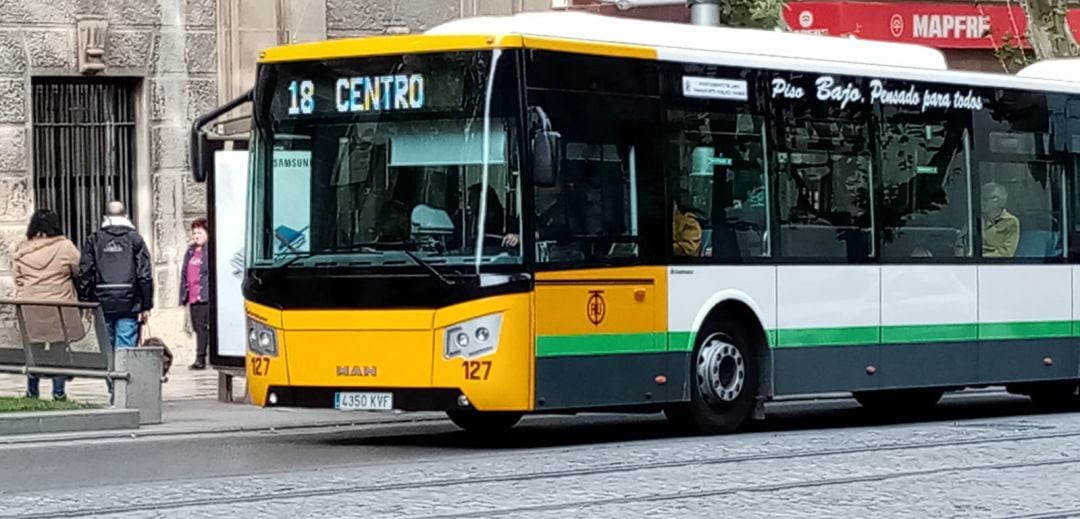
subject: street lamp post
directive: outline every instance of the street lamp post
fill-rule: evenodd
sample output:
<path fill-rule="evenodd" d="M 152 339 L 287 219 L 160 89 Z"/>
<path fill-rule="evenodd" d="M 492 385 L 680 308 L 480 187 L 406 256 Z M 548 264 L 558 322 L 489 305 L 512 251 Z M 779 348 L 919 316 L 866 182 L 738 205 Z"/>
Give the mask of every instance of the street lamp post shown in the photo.
<path fill-rule="evenodd" d="M 720 26 L 720 9 L 719 0 L 687 0 L 691 13 L 691 22 L 693 25 L 716 26 Z"/>
<path fill-rule="evenodd" d="M 691 23 L 695 25 L 714 26 L 720 26 L 720 0 L 601 0 L 601 3 L 614 4 L 617 8 L 624 10 L 639 7 L 686 5 L 691 9 Z"/>

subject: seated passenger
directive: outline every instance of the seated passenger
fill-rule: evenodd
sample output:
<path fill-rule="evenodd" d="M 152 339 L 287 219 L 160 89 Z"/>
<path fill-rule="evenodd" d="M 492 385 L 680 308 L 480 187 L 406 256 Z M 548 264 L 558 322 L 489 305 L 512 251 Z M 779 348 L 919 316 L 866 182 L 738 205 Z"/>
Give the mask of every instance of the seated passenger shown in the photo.
<path fill-rule="evenodd" d="M 693 211 L 682 207 L 682 204 L 676 203 L 674 208 L 673 221 L 673 252 L 675 256 L 697 256 L 701 247 L 702 231 L 702 227 Z"/>
<path fill-rule="evenodd" d="M 1010 258 L 1015 256 L 1018 247 L 1020 232 L 1020 223 L 1017 217 L 1005 210 L 1008 195 L 1004 187 L 999 184 L 991 182 L 986 184 L 982 188 L 981 198 L 982 218 L 982 257 L 997 258 Z"/>

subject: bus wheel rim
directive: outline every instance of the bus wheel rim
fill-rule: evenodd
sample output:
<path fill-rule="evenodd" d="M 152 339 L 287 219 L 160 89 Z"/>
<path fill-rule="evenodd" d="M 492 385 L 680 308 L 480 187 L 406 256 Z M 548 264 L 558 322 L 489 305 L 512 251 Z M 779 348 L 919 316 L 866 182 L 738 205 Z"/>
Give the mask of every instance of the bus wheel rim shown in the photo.
<path fill-rule="evenodd" d="M 740 350 L 728 341 L 723 335 L 713 334 L 706 339 L 703 346 L 700 350 L 697 361 L 697 382 L 700 392 L 710 404 L 729 403 L 735 401 L 741 394 L 746 381 L 746 369 L 745 360 Z"/>

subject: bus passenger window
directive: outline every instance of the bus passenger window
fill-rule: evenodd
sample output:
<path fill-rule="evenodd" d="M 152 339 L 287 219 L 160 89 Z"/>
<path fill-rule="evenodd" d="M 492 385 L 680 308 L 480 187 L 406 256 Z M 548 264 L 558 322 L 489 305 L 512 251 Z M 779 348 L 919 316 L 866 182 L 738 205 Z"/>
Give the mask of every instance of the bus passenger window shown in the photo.
<path fill-rule="evenodd" d="M 765 144 L 762 119 L 747 113 L 715 113 L 670 111 L 667 116 L 676 132 L 668 136 L 668 153 L 677 155 L 679 166 L 669 179 L 674 196 L 672 213 L 673 255 L 682 257 L 695 256 L 726 260 L 770 256 L 769 235 L 768 187 L 765 166 Z"/>
<path fill-rule="evenodd" d="M 975 156 L 973 162 L 977 176 L 977 199 L 980 208 L 973 211 L 977 228 L 973 247 L 981 252 L 981 257 L 994 261 L 1012 258 L 1063 258 L 1066 251 L 1062 217 L 1065 201 L 1064 168 L 1059 154 L 1055 151 L 1050 127 L 1051 113 L 1046 96 L 1029 92 L 1000 90 L 985 109 L 972 114 Z"/>
<path fill-rule="evenodd" d="M 879 135 L 882 190 L 876 208 L 876 215 L 883 231 L 881 249 L 884 259 L 970 257 L 971 249 L 963 240 L 970 212 L 971 175 L 968 167 L 970 143 L 967 127 L 970 121 L 956 115 L 949 119 L 939 114 L 926 114 L 912 108 L 887 108 L 884 117 L 892 123 L 881 125 Z"/>
<path fill-rule="evenodd" d="M 781 210 L 781 251 L 787 258 L 821 258 L 858 260 L 870 257 L 873 246 L 873 218 L 871 202 L 872 170 L 868 156 L 817 152 L 780 154 L 778 164 L 782 172 L 786 171 L 780 182 Z"/>
<path fill-rule="evenodd" d="M 1056 165 L 1036 162 L 1026 164 L 1016 163 L 985 162 L 980 165 L 980 213 L 978 217 L 982 258 L 1037 258 L 1060 257 L 1064 255 L 1061 234 L 1061 203 L 1063 170 Z"/>

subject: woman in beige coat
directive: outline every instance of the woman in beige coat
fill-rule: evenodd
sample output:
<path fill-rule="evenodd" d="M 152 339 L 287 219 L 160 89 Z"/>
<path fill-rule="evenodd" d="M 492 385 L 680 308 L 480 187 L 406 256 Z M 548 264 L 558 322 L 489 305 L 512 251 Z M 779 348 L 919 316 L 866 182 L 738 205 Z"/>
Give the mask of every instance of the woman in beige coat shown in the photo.
<path fill-rule="evenodd" d="M 56 301 L 77 301 L 75 283 L 78 273 L 80 252 L 72 242 L 63 236 L 58 215 L 51 210 L 43 209 L 34 213 L 29 223 L 26 240 L 17 246 L 14 256 L 15 281 L 18 298 L 29 300 Z M 32 343 L 64 343 L 82 338 L 83 330 L 79 311 L 74 308 L 64 308 L 62 321 L 60 311 L 54 307 L 23 307 L 23 315 L 28 337 Z M 53 400 L 62 400 L 66 398 L 64 389 L 66 377 L 53 377 Z M 39 379 L 31 374 L 28 381 L 27 397 L 34 398 L 39 397 Z"/>

